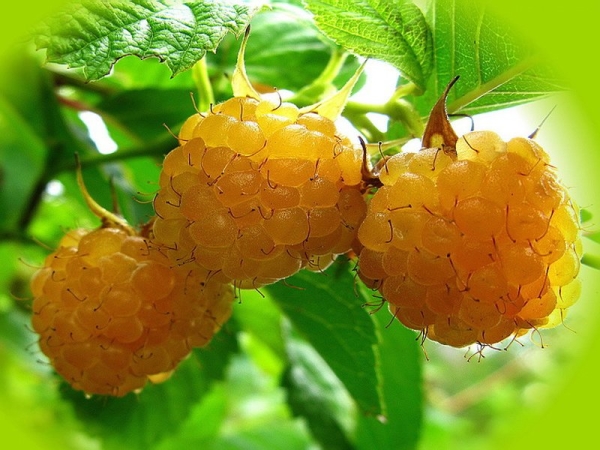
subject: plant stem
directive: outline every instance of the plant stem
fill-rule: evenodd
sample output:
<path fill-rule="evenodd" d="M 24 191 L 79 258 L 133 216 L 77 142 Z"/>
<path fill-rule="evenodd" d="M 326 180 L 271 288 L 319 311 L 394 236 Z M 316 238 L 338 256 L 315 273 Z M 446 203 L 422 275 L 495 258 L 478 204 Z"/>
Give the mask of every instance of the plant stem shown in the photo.
<path fill-rule="evenodd" d="M 340 48 L 335 48 L 331 55 L 329 60 L 326 66 L 323 71 L 310 85 L 327 85 L 331 84 L 340 72 L 349 54 L 344 50 Z"/>
<path fill-rule="evenodd" d="M 197 107 L 199 111 L 208 111 L 211 104 L 214 104 L 215 100 L 214 94 L 208 73 L 208 69 L 205 54 L 205 56 L 193 65 L 192 70 L 193 77 L 198 93 L 198 98 L 199 96 Z"/>
<path fill-rule="evenodd" d="M 128 159 L 143 157 L 162 157 L 171 150 L 176 147 L 177 143 L 172 136 L 167 134 L 151 142 L 122 149 L 110 154 L 94 154 L 82 155 L 80 162 L 83 168 L 101 165 L 108 163 L 122 161 Z M 55 167 L 53 176 L 64 171 L 72 171 L 77 167 L 74 161 L 70 163 L 65 163 Z"/>
<path fill-rule="evenodd" d="M 412 94 L 416 90 L 416 86 L 414 83 L 410 82 L 409 83 L 398 86 L 397 88 L 391 97 L 389 101 L 391 102 L 396 101 L 402 98 Z"/>
<path fill-rule="evenodd" d="M 418 137 L 422 136 L 424 128 L 423 122 L 419 114 L 410 103 L 402 99 L 395 99 L 392 97 L 388 102 L 381 104 L 359 103 L 360 102 L 349 101 L 346 106 L 344 111 L 347 116 L 355 116 L 359 114 L 376 113 L 382 114 L 387 116 L 392 120 L 402 122 L 413 137 Z"/>
<path fill-rule="evenodd" d="M 312 104 L 319 101 L 333 89 L 333 82 L 340 72 L 348 56 L 347 52 L 340 48 L 336 48 L 332 53 L 326 66 L 318 77 L 313 80 L 310 84 L 301 89 L 287 100 L 299 106 Z"/>

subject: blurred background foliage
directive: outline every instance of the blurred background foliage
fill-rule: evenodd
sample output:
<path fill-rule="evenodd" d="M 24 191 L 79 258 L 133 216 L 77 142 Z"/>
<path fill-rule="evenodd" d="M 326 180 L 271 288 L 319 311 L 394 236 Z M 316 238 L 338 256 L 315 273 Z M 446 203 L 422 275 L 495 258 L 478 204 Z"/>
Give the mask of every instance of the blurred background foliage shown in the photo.
<path fill-rule="evenodd" d="M 565 325 L 510 345 L 509 351 L 487 349 L 483 355 L 427 343 L 422 348 L 418 335 L 392 322 L 386 310 L 370 315 L 363 305 L 373 299 L 354 279 L 354 262 L 342 258 L 325 274 L 299 274 L 287 284 L 279 283 L 260 292 L 244 292 L 234 310 L 234 315 L 206 349 L 194 351 L 167 383 L 149 386 L 140 394 L 119 398 L 87 398 L 61 381 L 41 355 L 29 326 L 29 278 L 67 229 L 99 226 L 97 219 L 87 210 L 74 179 L 74 152 L 81 154 L 87 187 L 99 204 L 111 209 L 113 185 L 122 213 L 131 224 L 143 224 L 153 214 L 152 201 L 163 156 L 177 144 L 172 134 L 195 109 L 190 93 L 197 91 L 193 70 L 173 77 L 165 66 L 153 59 L 122 58 L 108 77 L 86 84 L 79 71 L 44 63 L 44 55 L 23 38 L 6 57 L 0 77 L 0 373 L 0 423 L 10 423 L 21 448 L 93 450 L 119 448 L 164 450 L 186 448 L 269 450 L 274 449 L 490 449 L 526 411 L 541 411 L 560 385 L 559 375 L 582 345 L 580 338 Z M 338 47 L 322 35 L 300 2 L 281 2 L 254 16 L 246 61 L 249 76 L 259 87 L 296 93 L 320 76 Z M 206 62 L 216 102 L 232 96 L 228 77 L 233 71 L 240 40 L 229 34 Z M 583 266 L 584 293 L 568 324 L 590 325 L 583 311 L 591 304 L 590 295 L 598 290 L 593 269 Z M 349 55 L 333 83 L 338 88 L 350 77 L 360 62 Z M 402 124 L 391 121 L 380 131 L 381 137 L 394 138 L 407 133 Z M 432 95 L 411 99 L 424 116 L 434 100 Z M 111 140 L 107 143 L 96 138 L 92 118 L 104 125 Z M 375 73 L 366 72 L 356 90 L 378 83 Z M 487 110 L 510 106 L 512 100 L 501 104 L 482 103 Z M 538 122 L 547 103 L 535 110 Z M 567 176 L 576 185 L 576 175 Z"/>

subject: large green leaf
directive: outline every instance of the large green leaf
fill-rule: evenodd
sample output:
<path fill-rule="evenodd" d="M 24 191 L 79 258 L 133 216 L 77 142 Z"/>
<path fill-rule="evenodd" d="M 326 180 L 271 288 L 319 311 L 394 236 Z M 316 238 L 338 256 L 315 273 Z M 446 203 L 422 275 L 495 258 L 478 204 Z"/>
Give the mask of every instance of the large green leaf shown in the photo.
<path fill-rule="evenodd" d="M 409 450 L 416 449 L 419 441 L 423 417 L 423 402 L 422 373 L 421 362 L 423 358 L 423 351 L 420 346 L 414 331 L 407 329 L 395 320 L 390 323 L 391 315 L 385 310 L 381 310 L 374 314 L 380 337 L 380 368 L 382 379 L 382 389 L 385 406 L 384 418 L 380 418 L 360 416 L 357 428 L 357 446 L 358 450 L 382 449 Z"/>
<path fill-rule="evenodd" d="M 354 448 L 347 435 L 343 421 L 348 418 L 351 407 L 347 392 L 343 388 L 339 380 L 318 354 L 306 343 L 294 337 L 290 332 L 285 342 L 290 364 L 283 376 L 282 384 L 286 389 L 288 404 L 295 415 L 304 417 L 316 440 L 321 444 L 324 449 L 333 450 L 350 450 Z"/>
<path fill-rule="evenodd" d="M 29 124 L 1 95 L 0 98 L 0 209 L 2 213 L 0 221 L 0 229 L 7 231 L 12 230 L 16 231 L 24 214 L 30 203 L 30 197 L 34 192 L 37 179 L 44 170 L 45 146 L 39 135 L 33 130 Z M 23 176 L 26 172 L 29 176 Z"/>
<path fill-rule="evenodd" d="M 270 286 L 266 289 L 290 320 L 293 325 L 323 358 L 342 382 L 363 412 L 376 415 L 382 412 L 380 398 L 376 348 L 377 338 L 373 321 L 362 307 L 362 300 L 355 292 L 353 288 L 355 281 L 346 264 L 335 264 L 322 275 L 304 271 L 289 279 L 289 283 L 294 287 L 281 283 Z"/>
<path fill-rule="evenodd" d="M 265 345 L 275 355 L 282 359 L 286 357 L 285 345 L 282 333 L 282 316 L 281 311 L 268 296 L 262 296 L 256 291 L 244 291 L 239 294 L 239 304 L 234 305 L 234 317 L 242 329 L 256 338 Z"/>
<path fill-rule="evenodd" d="M 156 450 L 179 450 L 183 448 L 210 448 L 210 443 L 215 441 L 218 437 L 227 412 L 227 397 L 226 388 L 223 384 L 219 383 L 214 385 L 210 391 L 193 407 L 188 418 L 184 421 L 178 434 L 169 437 L 156 446 Z"/>
<path fill-rule="evenodd" d="M 139 395 L 129 394 L 121 398 L 95 397 L 88 399 L 64 384 L 64 395 L 72 401 L 79 417 L 91 435 L 101 438 L 106 449 L 121 449 L 125 447 L 132 450 L 145 450 L 152 447 L 160 440 L 168 440 L 170 436 L 174 435 L 185 422 L 199 400 L 208 392 L 211 385 L 211 375 L 202 369 L 201 362 L 197 357 L 200 352 L 182 362 L 170 379 L 162 384 L 147 386 Z M 219 356 L 227 360 L 229 353 L 224 353 Z M 213 361 L 209 366 L 214 368 L 217 362 Z"/>
<path fill-rule="evenodd" d="M 405 0 L 306 0 L 306 4 L 309 10 L 314 13 L 317 26 L 330 38 L 343 47 L 356 53 L 360 56 L 379 59 L 390 63 L 400 70 L 402 74 L 420 88 L 424 90 L 433 66 L 433 58 L 431 34 L 421 10 L 412 3 Z"/>
<path fill-rule="evenodd" d="M 427 16 L 432 26 L 435 54 L 435 70 L 428 84 L 426 94 L 412 99 L 422 116 L 426 116 L 449 82 L 456 76 L 461 77 L 449 93 L 447 104 L 449 113 L 476 114 L 524 103 L 560 90 L 560 83 L 549 66 L 544 64 L 535 48 L 508 28 L 498 17 L 489 12 L 485 2 L 478 0 L 432 0 Z"/>
<path fill-rule="evenodd" d="M 188 69 L 204 56 L 207 51 L 215 51 L 223 37 L 229 32 L 240 34 L 248 24 L 256 9 L 242 3 L 220 0 L 182 3 L 165 1 L 84 0 L 73 4 L 56 16 L 43 23 L 35 37 L 37 48 L 47 48 L 47 61 L 65 64 L 73 68 L 82 67 L 87 80 L 96 80 L 108 74 L 117 60 L 129 55 L 134 55 L 140 58 L 156 57 L 165 62 L 174 76 Z"/>
<path fill-rule="evenodd" d="M 191 89 L 167 89 L 149 88 L 151 89 L 125 90 L 107 97 L 95 106 L 112 120 L 116 120 L 120 125 L 146 142 L 166 135 L 168 133 L 164 125 L 172 129 L 173 133 L 177 133 L 180 126 L 184 120 L 195 113 L 194 106 L 190 95 Z M 173 138 L 173 147 L 177 146 L 177 141 Z"/>
<path fill-rule="evenodd" d="M 273 4 L 272 9 L 262 12 L 254 17 L 245 55 L 246 70 L 252 82 L 264 87 L 297 91 L 314 81 L 326 67 L 336 44 L 324 37 L 317 28 L 306 10 L 292 5 Z M 232 73 L 236 63 L 239 41 L 227 35 L 216 54 L 207 58 L 211 74 Z M 333 84 L 340 88 L 352 75 L 358 66 L 358 62 L 353 58 L 348 58 L 338 77 Z"/>
<path fill-rule="evenodd" d="M 192 362 L 188 360 L 178 368 L 176 375 L 165 383 L 147 387 L 139 397 L 131 394 L 121 398 L 94 397 L 88 400 L 65 385 L 65 394 L 74 402 L 78 416 L 86 425 L 89 433 L 101 438 L 107 449 L 116 449 L 126 447 L 133 450 L 150 448 L 155 442 L 176 432 L 189 413 L 193 405 L 207 390 L 206 382 Z"/>

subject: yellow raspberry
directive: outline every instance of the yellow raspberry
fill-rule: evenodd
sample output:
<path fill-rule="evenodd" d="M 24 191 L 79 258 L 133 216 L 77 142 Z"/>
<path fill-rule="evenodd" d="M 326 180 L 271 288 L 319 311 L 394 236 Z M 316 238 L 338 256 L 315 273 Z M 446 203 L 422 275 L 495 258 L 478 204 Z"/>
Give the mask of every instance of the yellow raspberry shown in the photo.
<path fill-rule="evenodd" d="M 233 98 L 214 107 L 205 115 L 195 114 L 187 121 L 195 126 L 185 124 L 180 139 L 181 145 L 166 156 L 154 205 L 157 217 L 153 232 L 173 261 L 194 261 L 223 281 L 233 281 L 237 287 L 254 288 L 288 277 L 307 265 L 322 271 L 333 259 L 319 257 L 341 254 L 349 251 L 357 229 L 366 211 L 366 205 L 361 192 L 362 153 L 345 137 L 338 132 L 332 121 L 315 113 L 302 113 L 293 105 L 249 98 Z"/>
<path fill-rule="evenodd" d="M 54 368 L 73 388 L 92 394 L 119 396 L 142 389 L 148 380 L 155 382 L 164 381 L 193 348 L 205 346 L 230 316 L 233 297 L 233 288 L 210 278 L 209 272 L 188 264 L 174 265 L 153 242 L 149 224 L 137 232 L 122 218 L 104 209 L 91 198 L 84 185 L 80 169 L 77 170 L 77 180 L 84 198 L 91 211 L 102 220 L 103 226 L 93 230 L 76 229 L 64 235 L 57 249 L 46 258 L 42 267 L 33 274 L 30 285 L 33 296 L 31 323 L 38 336 L 39 347 Z"/>
<path fill-rule="evenodd" d="M 494 131 L 469 132 L 459 139 L 445 129 L 442 134 L 446 145 L 426 148 L 417 153 L 400 153 L 386 160 L 378 177 L 384 185 L 372 196 L 366 217 L 359 229 L 359 274 L 368 286 L 379 291 L 387 302 L 393 315 L 407 327 L 422 331 L 424 336 L 444 344 L 460 347 L 472 344 L 493 345 L 511 336 L 518 337 L 530 330 L 559 325 L 580 293 L 579 271 L 581 254 L 580 227 L 578 209 L 559 180 L 547 154 L 532 138 L 514 138 L 505 143 Z M 438 136 L 430 129 L 423 141 L 431 143 Z M 432 113 L 431 124 L 442 114 L 438 104 Z"/>
<path fill-rule="evenodd" d="M 55 251 L 46 258 L 44 266 L 35 273 L 31 282 L 31 289 L 34 295 L 32 322 L 33 329 L 39 336 L 39 346 L 57 372 L 76 389 L 92 394 L 122 396 L 132 391 L 141 389 L 152 376 L 173 371 L 190 352 L 192 348 L 206 345 L 230 315 L 233 293 L 230 287 L 209 279 L 207 272 L 185 266 L 172 268 L 169 260 L 145 237 L 134 235 L 119 227 L 104 227 L 92 231 L 75 230 L 66 234 Z"/>

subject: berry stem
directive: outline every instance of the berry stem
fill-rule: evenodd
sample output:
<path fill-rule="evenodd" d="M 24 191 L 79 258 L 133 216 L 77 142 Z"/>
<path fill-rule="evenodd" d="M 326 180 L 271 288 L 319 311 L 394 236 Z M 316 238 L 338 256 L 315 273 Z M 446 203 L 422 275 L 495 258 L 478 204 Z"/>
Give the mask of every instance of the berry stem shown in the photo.
<path fill-rule="evenodd" d="M 364 134 L 368 141 L 371 142 L 381 141 L 385 139 L 384 133 L 376 127 L 366 114 L 359 114 L 349 113 L 344 115 L 352 124 L 357 130 Z"/>
<path fill-rule="evenodd" d="M 85 185 L 82 174 L 81 166 L 77 152 L 75 155 L 77 168 L 76 172 L 77 182 L 81 192 L 88 207 L 94 215 L 101 219 L 104 226 L 117 226 L 134 235 L 134 231 L 130 225 L 122 218 L 100 206 L 90 195 Z"/>
<path fill-rule="evenodd" d="M 410 135 L 414 137 L 422 136 L 424 128 L 424 124 L 422 119 L 414 107 L 408 102 L 402 99 L 395 99 L 393 97 L 385 103 L 378 104 L 370 103 L 365 103 L 350 101 L 346 104 L 344 114 L 349 117 L 355 117 L 359 115 L 363 115 L 369 113 L 376 113 L 388 116 L 391 120 L 401 122 L 407 129 Z"/>
<path fill-rule="evenodd" d="M 458 80 L 458 75 L 449 83 L 440 97 L 432 109 L 422 139 L 424 148 L 429 148 L 438 147 L 442 148 L 445 153 L 456 158 L 456 144 L 458 137 L 451 124 L 447 114 L 446 103 L 449 91 Z"/>
<path fill-rule="evenodd" d="M 390 102 L 393 102 L 412 94 L 416 91 L 417 88 L 415 84 L 411 82 L 398 86 L 394 93 L 390 98 Z"/>
<path fill-rule="evenodd" d="M 335 90 L 333 82 L 340 72 L 349 54 L 344 50 L 340 48 L 335 48 L 332 52 L 329 60 L 326 66 L 319 76 L 313 80 L 310 84 L 301 89 L 288 100 L 293 103 L 299 105 L 309 105 L 317 102 L 329 93 Z"/>
<path fill-rule="evenodd" d="M 192 74 L 196 87 L 198 95 L 198 106 L 199 111 L 208 111 L 211 104 L 214 104 L 215 100 L 214 94 L 208 72 L 206 55 L 193 65 L 192 70 Z"/>

